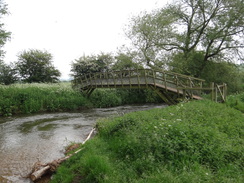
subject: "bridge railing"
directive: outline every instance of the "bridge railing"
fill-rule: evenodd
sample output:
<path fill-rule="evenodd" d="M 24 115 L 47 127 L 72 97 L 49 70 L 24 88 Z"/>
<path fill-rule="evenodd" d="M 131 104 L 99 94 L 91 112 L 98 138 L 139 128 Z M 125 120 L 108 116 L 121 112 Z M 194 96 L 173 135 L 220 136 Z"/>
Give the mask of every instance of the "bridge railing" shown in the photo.
<path fill-rule="evenodd" d="M 211 93 L 212 100 L 222 102 L 226 100 L 227 87 L 226 84 L 221 85 L 217 85 L 213 83 L 208 87 L 203 88 L 203 84 L 204 80 L 197 78 L 184 75 L 177 73 L 166 71 L 161 70 L 143 69 L 135 69 L 131 70 L 110 71 L 102 72 L 97 72 L 93 73 L 85 74 L 79 77 L 76 77 L 73 81 L 73 85 L 83 91 L 88 91 L 89 94 L 91 92 L 96 88 L 141 88 L 154 87 L 155 89 L 159 88 L 183 95 L 183 98 L 200 98 L 196 96 L 201 96 L 202 92 Z"/>
<path fill-rule="evenodd" d="M 180 87 L 193 88 L 199 88 L 198 92 L 200 91 L 203 85 L 204 80 L 172 72 L 160 70 L 144 69 L 135 69 L 131 70 L 125 70 L 115 71 L 99 72 L 86 74 L 79 77 L 74 80 L 74 84 L 83 90 L 84 90 L 88 87 L 115 87 L 132 87 L 136 86 L 140 88 L 141 87 L 155 86 L 159 85 L 167 90 L 169 88 L 175 88 L 179 93 Z M 197 90 L 185 90 L 191 96 Z"/>

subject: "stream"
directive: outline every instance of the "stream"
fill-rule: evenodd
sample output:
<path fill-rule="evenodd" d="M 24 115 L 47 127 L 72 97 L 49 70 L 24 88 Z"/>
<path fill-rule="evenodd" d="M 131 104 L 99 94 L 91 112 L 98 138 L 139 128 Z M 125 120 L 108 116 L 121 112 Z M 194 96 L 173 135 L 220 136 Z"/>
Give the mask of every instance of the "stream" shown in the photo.
<path fill-rule="evenodd" d="M 47 163 L 64 156 L 65 147 L 71 143 L 79 143 L 85 140 L 87 136 L 99 118 L 104 118 L 121 115 L 134 111 L 147 110 L 153 108 L 162 108 L 167 106 L 159 103 L 158 105 L 140 105 L 122 106 L 110 108 L 104 108 L 84 110 L 78 113 L 49 113 L 24 116 L 19 116 L 4 118 L 0 118 L 0 183 L 31 183 L 31 180 L 24 178 L 31 170 L 33 164 L 39 160 L 43 163 Z"/>

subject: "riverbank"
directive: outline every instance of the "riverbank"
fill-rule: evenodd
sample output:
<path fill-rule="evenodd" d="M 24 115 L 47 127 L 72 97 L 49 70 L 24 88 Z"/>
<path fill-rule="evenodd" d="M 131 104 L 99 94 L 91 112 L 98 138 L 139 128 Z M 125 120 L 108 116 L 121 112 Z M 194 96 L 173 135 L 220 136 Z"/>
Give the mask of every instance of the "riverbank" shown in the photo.
<path fill-rule="evenodd" d="M 43 112 L 58 112 L 75 111 L 80 110 L 86 108 L 92 108 L 111 107 L 128 104 L 149 103 L 156 103 L 161 100 L 150 90 L 130 90 L 108 89 L 96 89 L 89 98 L 83 96 L 81 92 L 73 90 L 70 82 L 61 82 L 63 83 L 49 84 L 40 83 L 24 84 L 15 84 L 7 86 L 0 85 L 0 116 L 10 116 L 18 114 L 31 114 Z"/>
<path fill-rule="evenodd" d="M 234 182 L 238 183 L 244 181 L 244 163 L 244 130 L 243 115 L 241 112 L 222 104 L 204 100 L 180 104 L 162 109 L 155 109 L 147 111 L 130 113 L 120 117 L 102 120 L 97 123 L 98 134 L 92 139 L 82 146 L 82 150 L 76 155 L 63 164 L 58 170 L 52 181 L 53 183 L 60 182 L 141 182 L 139 183 L 148 182 L 172 182 L 177 183 L 188 182 Z"/>

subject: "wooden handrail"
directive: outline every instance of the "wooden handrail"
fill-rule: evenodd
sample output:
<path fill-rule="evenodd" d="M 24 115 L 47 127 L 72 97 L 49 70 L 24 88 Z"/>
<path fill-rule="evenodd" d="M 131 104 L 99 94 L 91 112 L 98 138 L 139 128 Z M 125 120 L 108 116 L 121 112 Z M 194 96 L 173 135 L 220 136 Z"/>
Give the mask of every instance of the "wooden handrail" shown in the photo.
<path fill-rule="evenodd" d="M 165 82 L 169 82 L 174 83 L 174 78 L 177 77 L 181 82 L 184 80 L 190 80 L 194 85 L 194 82 L 199 82 L 199 84 L 202 84 L 205 80 L 193 77 L 180 74 L 172 72 L 167 71 L 163 71 L 147 69 L 139 69 L 137 70 L 131 70 L 113 71 L 108 72 L 110 73 L 114 73 L 118 78 L 118 73 L 121 77 L 122 76 L 124 72 L 126 76 L 126 72 L 130 74 L 128 75 L 131 77 L 135 76 L 138 77 L 140 72 L 141 73 L 143 72 L 149 77 L 156 78 L 161 80 Z M 107 73 L 106 75 L 104 72 L 95 72 L 97 73 L 92 73 L 86 74 L 83 76 L 85 79 L 81 79 L 82 84 L 85 80 L 86 81 L 87 85 L 89 81 L 86 79 L 89 78 L 89 80 L 95 79 L 97 79 L 99 75 L 100 80 L 101 79 L 108 79 L 110 78 Z M 150 76 L 150 72 L 154 74 L 152 74 Z M 164 77 L 162 77 L 158 76 L 160 75 Z M 115 76 L 114 79 L 117 79 Z M 170 78 L 171 76 L 171 80 Z"/>

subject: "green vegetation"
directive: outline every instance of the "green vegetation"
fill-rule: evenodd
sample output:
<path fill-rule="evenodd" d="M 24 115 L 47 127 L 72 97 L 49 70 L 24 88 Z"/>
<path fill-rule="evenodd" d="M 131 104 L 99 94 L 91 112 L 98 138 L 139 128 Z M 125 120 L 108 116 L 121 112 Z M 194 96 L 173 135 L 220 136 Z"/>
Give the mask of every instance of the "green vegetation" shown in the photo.
<path fill-rule="evenodd" d="M 53 58 L 52 54 L 48 53 L 47 51 L 43 51 L 34 49 L 30 49 L 29 51 L 24 51 L 20 54 L 18 56 L 18 62 L 16 63 L 16 67 L 19 73 L 20 79 L 22 81 L 28 83 L 39 83 L 44 82 L 48 83 L 52 82 L 56 82 L 58 81 L 58 77 L 62 76 L 61 75 L 60 71 L 56 69 L 55 68 L 52 64 L 52 58 Z"/>
<path fill-rule="evenodd" d="M 244 92 L 242 92 L 242 93 L 234 95 L 231 95 L 227 97 L 227 102 L 226 104 L 231 107 L 236 109 L 244 113 Z"/>
<path fill-rule="evenodd" d="M 165 182 L 169 183 L 222 182 L 240 183 L 244 181 L 244 130 L 243 115 L 241 112 L 222 104 L 215 103 L 207 100 L 179 104 L 162 109 L 155 109 L 147 111 L 135 112 L 111 119 L 105 119 L 97 123 L 98 134 L 92 139 L 82 146 L 82 150 L 63 164 L 58 170 L 52 181 L 53 183 L 60 182 L 106 182 L 110 183 L 119 182 L 158 183 Z"/>
<path fill-rule="evenodd" d="M 150 12 L 145 11 L 138 15 L 133 17 L 129 23 L 127 34 L 131 40 L 137 52 L 137 59 L 149 67 L 158 69 L 161 68 L 204 79 L 209 82 L 214 82 L 220 84 L 227 83 L 231 92 L 244 91 L 240 84 L 243 80 L 243 72 L 238 71 L 238 65 L 234 64 L 238 59 L 242 64 L 243 58 L 243 27 L 244 17 L 242 16 L 244 9 L 243 0 L 224 0 L 226 1 L 218 0 L 213 1 L 207 0 L 176 0 Z"/>
<path fill-rule="evenodd" d="M 152 92 L 147 90 L 132 90 L 100 89 L 96 89 L 92 94 L 90 98 L 83 96 L 81 92 L 73 90 L 70 82 L 62 82 L 64 83 L 48 84 L 38 83 L 26 84 L 0 85 L 0 116 L 10 116 L 16 114 L 26 114 L 40 112 L 55 112 L 77 110 L 85 108 L 96 107 L 111 107 L 126 104 L 152 102 L 156 102 L 161 100 Z"/>
<path fill-rule="evenodd" d="M 75 110 L 79 109 L 83 107 L 87 107 L 91 106 L 90 102 L 80 93 L 73 90 L 70 83 L 45 84 L 37 84 L 18 84 L 6 86 L 0 85 L 0 116 L 9 116 L 15 114 L 22 114 L 40 112 L 47 112 L 62 111 Z"/>

